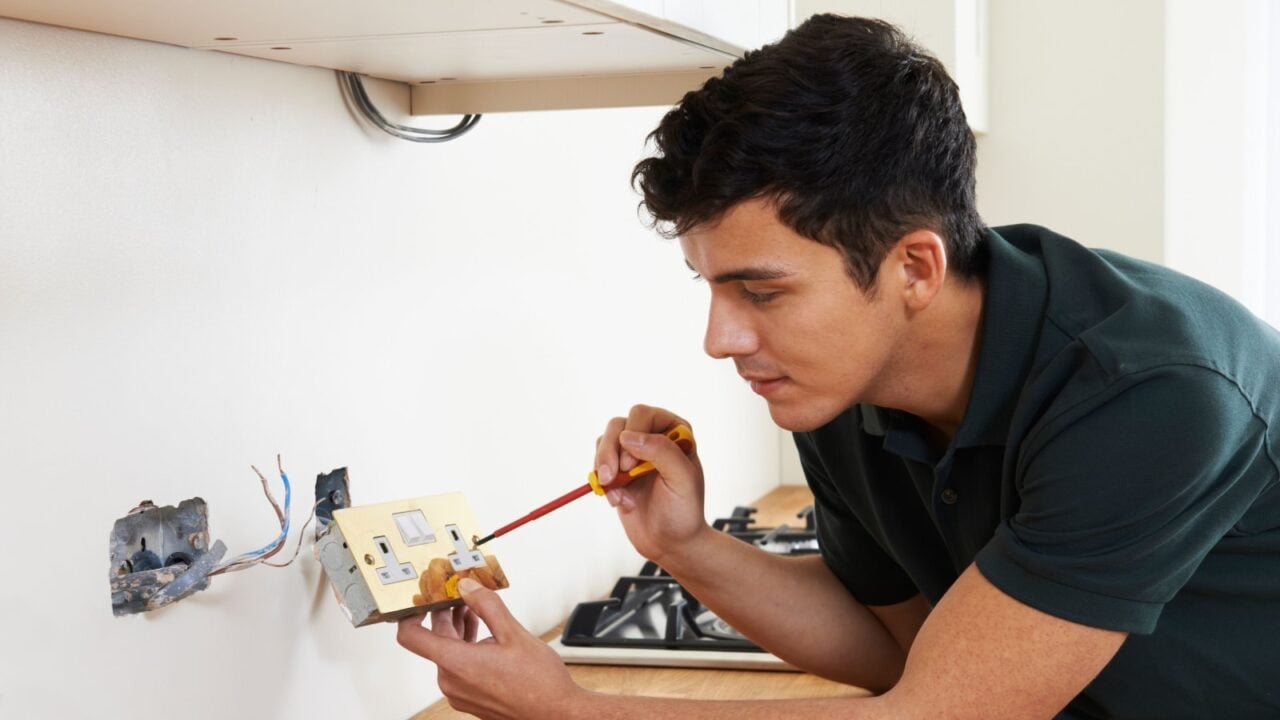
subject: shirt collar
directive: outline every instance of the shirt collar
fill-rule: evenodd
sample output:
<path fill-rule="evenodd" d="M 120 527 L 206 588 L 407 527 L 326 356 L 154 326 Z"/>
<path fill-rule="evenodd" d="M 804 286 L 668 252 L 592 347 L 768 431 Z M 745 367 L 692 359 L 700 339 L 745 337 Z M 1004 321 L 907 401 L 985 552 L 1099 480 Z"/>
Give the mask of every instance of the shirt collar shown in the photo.
<path fill-rule="evenodd" d="M 1043 320 L 1047 295 L 1047 282 L 1043 262 L 1037 257 L 1015 246 L 994 230 L 989 230 L 987 236 L 988 264 L 978 364 L 971 394 L 954 440 L 955 447 L 1005 444 L 1015 407 L 1034 356 Z M 1002 230 L 1015 240 L 1031 228 L 1011 227 Z"/>

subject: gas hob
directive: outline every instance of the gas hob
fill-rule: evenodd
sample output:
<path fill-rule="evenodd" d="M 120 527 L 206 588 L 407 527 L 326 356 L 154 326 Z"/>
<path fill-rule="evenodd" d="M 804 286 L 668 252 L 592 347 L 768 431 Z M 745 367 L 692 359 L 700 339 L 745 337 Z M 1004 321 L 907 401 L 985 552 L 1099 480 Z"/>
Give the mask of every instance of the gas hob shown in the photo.
<path fill-rule="evenodd" d="M 638 574 L 619 578 L 607 599 L 580 603 L 572 610 L 561 637 L 550 644 L 568 663 L 583 664 L 632 665 L 742 669 L 795 670 L 792 666 L 761 649 L 703 605 L 661 567 L 647 561 Z M 817 554 L 818 548 L 812 506 L 797 515 L 803 527 L 780 526 L 772 528 L 755 527 L 753 517 L 755 508 L 737 507 L 729 517 L 715 520 L 712 527 L 769 552 L 786 555 Z"/>

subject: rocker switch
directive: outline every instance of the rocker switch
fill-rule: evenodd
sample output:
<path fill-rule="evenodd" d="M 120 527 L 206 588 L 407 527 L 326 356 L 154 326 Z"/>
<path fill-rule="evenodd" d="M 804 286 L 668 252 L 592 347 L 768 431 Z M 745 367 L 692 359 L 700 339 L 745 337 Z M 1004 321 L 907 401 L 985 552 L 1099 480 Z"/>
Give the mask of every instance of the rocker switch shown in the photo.
<path fill-rule="evenodd" d="M 421 509 L 393 514 L 393 518 L 406 546 L 416 546 L 435 542 L 436 538 Z"/>

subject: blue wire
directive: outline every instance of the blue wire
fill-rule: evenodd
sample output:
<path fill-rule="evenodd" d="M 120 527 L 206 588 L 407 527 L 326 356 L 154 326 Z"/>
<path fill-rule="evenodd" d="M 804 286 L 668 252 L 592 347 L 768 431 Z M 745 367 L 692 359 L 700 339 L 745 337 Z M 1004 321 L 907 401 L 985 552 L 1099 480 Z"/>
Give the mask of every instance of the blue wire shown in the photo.
<path fill-rule="evenodd" d="M 257 557 L 262 555 L 284 542 L 287 538 L 289 532 L 291 519 L 290 513 L 291 501 L 291 485 L 286 473 L 281 471 L 280 475 L 285 489 L 285 496 L 283 513 L 284 517 L 284 523 L 280 534 L 277 539 L 259 549 L 249 552 L 243 553 L 236 559 Z"/>

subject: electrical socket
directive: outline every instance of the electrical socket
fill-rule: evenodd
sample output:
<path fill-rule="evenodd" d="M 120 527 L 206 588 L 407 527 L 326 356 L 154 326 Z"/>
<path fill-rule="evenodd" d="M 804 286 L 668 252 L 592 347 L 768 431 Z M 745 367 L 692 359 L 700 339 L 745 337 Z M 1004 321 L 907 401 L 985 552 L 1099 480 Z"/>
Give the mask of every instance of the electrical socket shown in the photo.
<path fill-rule="evenodd" d="M 455 571 L 486 566 L 484 556 L 477 550 L 469 548 L 464 540 L 460 530 L 457 525 L 445 525 L 446 533 L 450 535 L 455 551 L 448 555 L 448 560 Z"/>
<path fill-rule="evenodd" d="M 383 565 L 375 570 L 380 581 L 384 584 L 396 583 L 418 578 L 418 576 L 412 564 L 407 562 L 400 563 L 386 536 L 378 536 L 373 539 L 374 544 L 381 554 Z"/>
<path fill-rule="evenodd" d="M 495 590 L 509 585 L 497 559 L 467 546 L 466 538 L 478 533 L 478 526 L 462 493 L 455 493 L 333 510 L 333 521 L 317 542 L 316 554 L 352 624 L 358 627 L 459 604 L 456 595 L 447 593 L 447 586 L 461 577 L 472 577 Z M 432 527 L 443 528 L 444 536 L 438 538 Z"/>

